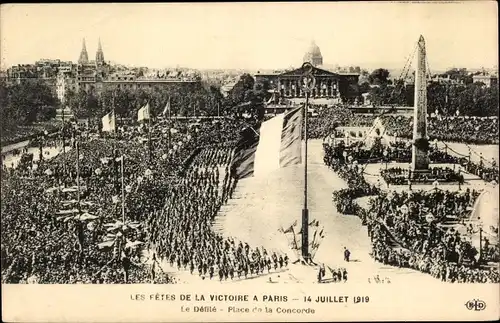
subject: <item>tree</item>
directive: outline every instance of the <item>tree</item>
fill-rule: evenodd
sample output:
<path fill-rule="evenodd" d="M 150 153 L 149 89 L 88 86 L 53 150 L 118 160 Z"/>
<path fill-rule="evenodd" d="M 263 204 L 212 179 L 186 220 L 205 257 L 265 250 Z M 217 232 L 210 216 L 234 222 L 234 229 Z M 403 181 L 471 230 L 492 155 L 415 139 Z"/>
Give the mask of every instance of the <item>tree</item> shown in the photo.
<path fill-rule="evenodd" d="M 370 84 L 377 85 L 383 85 L 388 83 L 388 79 L 390 74 L 388 70 L 383 68 L 379 68 L 372 71 L 368 78 L 370 83 Z"/>
<path fill-rule="evenodd" d="M 56 116 L 56 107 L 60 104 L 51 88 L 41 80 L 33 80 L 18 84 L 10 85 L 2 84 L 0 88 L 2 99 L 2 126 L 9 129 L 17 125 L 28 125 L 34 122 L 48 120 Z"/>

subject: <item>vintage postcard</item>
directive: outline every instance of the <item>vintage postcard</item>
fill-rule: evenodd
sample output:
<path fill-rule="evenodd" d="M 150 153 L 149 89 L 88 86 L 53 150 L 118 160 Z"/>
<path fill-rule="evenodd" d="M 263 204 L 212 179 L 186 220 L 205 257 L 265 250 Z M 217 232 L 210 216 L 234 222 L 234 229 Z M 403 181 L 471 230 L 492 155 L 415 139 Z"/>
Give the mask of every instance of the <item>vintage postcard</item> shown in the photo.
<path fill-rule="evenodd" d="M 499 320 L 499 186 L 498 5 L 494 1 L 434 2 L 368 2 L 73 4 L 8 4 L 0 6 L 1 206 L 2 320 L 8 322 L 115 322 L 290 321 Z"/>

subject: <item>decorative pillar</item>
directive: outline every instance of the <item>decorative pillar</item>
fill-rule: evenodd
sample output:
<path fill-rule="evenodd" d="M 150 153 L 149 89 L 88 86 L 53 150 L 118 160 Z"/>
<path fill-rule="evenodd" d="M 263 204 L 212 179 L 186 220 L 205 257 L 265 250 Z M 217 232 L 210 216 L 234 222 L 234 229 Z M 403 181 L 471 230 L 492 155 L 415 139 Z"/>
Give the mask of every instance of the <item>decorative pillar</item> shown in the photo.
<path fill-rule="evenodd" d="M 415 89 L 414 118 L 413 139 L 414 143 L 418 141 L 428 140 L 427 135 L 427 91 L 426 68 L 426 55 L 425 42 L 423 36 L 421 35 L 418 42 L 417 64 L 415 76 Z M 422 148 L 422 146 L 413 144 L 412 149 L 412 171 L 423 171 L 428 170 L 429 162 L 428 151 Z"/>

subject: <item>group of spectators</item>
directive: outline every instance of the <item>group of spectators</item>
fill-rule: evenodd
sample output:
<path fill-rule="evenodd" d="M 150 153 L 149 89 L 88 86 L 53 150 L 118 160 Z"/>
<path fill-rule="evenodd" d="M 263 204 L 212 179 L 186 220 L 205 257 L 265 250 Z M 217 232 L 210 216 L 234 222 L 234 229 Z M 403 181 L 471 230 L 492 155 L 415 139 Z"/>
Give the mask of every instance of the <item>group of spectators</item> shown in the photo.
<path fill-rule="evenodd" d="M 473 144 L 498 144 L 499 127 L 497 118 L 461 117 L 438 117 L 428 117 L 427 129 L 429 137 L 436 138 L 441 141 L 466 143 Z M 406 138 L 411 138 L 413 133 L 413 117 L 387 115 L 381 117 L 384 125 L 390 135 Z"/>
<path fill-rule="evenodd" d="M 480 265 L 486 262 L 494 262 L 498 264 L 500 260 L 500 251 L 497 244 L 490 243 L 487 237 L 483 237 L 481 254 L 472 244 L 470 237 L 477 236 L 478 229 L 466 222 L 475 201 L 480 193 L 468 189 L 458 192 L 443 191 L 437 188 L 429 192 L 415 191 L 398 193 L 394 192 L 386 193 L 375 186 L 366 182 L 361 166 L 351 160 L 348 160 L 331 145 L 324 144 L 325 164 L 332 168 L 348 184 L 348 188 L 335 191 L 332 197 L 338 211 L 344 214 L 354 214 L 360 217 L 363 224 L 367 225 L 372 244 L 372 255 L 377 261 L 394 266 L 410 268 L 430 274 L 437 278 L 451 282 L 500 282 L 500 277 L 497 266 L 486 269 Z M 368 209 L 360 207 L 356 199 L 365 196 L 372 196 Z"/>
<path fill-rule="evenodd" d="M 217 276 L 221 279 L 252 276 L 283 268 L 289 263 L 286 255 L 256 247 L 216 233 L 211 225 L 219 208 L 232 196 L 237 182 L 228 173 L 234 146 L 245 123 L 240 120 L 225 119 L 214 121 L 166 121 L 148 126 L 120 126 L 116 134 L 97 133 L 91 129 L 78 129 L 71 133 L 72 138 L 65 138 L 72 148 L 53 158 L 24 164 L 14 168 L 3 168 L 1 186 L 2 239 L 1 243 L 2 283 L 174 283 L 176 276 L 163 272 L 166 263 L 198 273 L 203 277 Z M 123 177 L 121 157 L 123 156 Z"/>
<path fill-rule="evenodd" d="M 479 250 L 471 244 L 471 240 L 459 232 L 460 224 L 449 226 L 443 225 L 449 217 L 463 221 L 478 194 L 477 192 L 468 190 L 463 193 L 454 193 L 446 191 L 427 192 L 395 193 L 389 195 L 380 195 L 371 201 L 370 209 L 364 216 L 372 243 L 372 255 L 377 261 L 402 268 L 410 268 L 430 274 L 434 277 L 449 282 L 477 282 L 481 283 L 492 282 L 496 283 L 500 282 L 500 277 L 497 266 L 484 269 L 479 266 Z M 498 263 L 500 259 L 498 245 L 491 245 L 486 237 L 484 238 L 481 260 Z"/>

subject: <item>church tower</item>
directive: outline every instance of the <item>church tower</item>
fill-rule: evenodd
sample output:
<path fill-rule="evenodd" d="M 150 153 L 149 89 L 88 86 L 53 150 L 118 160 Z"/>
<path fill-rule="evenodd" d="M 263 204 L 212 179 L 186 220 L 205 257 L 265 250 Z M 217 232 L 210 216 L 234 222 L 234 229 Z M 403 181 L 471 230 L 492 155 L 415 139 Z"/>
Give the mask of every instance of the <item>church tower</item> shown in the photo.
<path fill-rule="evenodd" d="M 101 65 L 104 64 L 104 56 L 102 48 L 100 38 L 98 44 L 98 49 L 96 53 L 96 58 L 95 60 L 97 65 Z"/>
<path fill-rule="evenodd" d="M 84 64 L 88 63 L 88 56 L 86 48 L 85 38 L 83 38 L 83 41 L 82 48 L 78 62 L 80 64 Z"/>

